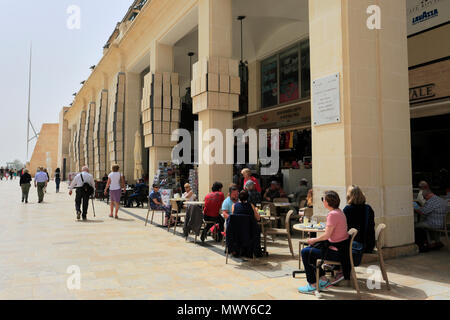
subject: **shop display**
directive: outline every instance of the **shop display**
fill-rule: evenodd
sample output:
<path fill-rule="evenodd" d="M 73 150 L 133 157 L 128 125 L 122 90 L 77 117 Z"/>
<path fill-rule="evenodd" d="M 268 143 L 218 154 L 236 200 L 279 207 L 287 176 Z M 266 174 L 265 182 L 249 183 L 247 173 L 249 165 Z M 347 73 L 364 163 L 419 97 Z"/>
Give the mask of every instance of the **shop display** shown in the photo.
<path fill-rule="evenodd" d="M 197 166 L 194 166 L 194 168 L 189 170 L 189 175 L 188 180 L 192 190 L 194 194 L 198 196 L 198 170 Z"/>

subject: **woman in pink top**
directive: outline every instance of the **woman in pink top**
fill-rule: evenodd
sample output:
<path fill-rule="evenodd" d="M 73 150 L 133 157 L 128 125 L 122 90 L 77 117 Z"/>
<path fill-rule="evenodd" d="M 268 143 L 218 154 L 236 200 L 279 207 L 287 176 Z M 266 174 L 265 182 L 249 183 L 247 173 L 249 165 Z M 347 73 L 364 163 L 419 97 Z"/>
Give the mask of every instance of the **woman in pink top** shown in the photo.
<path fill-rule="evenodd" d="M 302 258 L 308 283 L 307 286 L 298 288 L 300 293 L 313 293 L 316 289 L 316 272 L 315 268 L 317 260 L 322 258 L 322 250 L 313 247 L 313 245 L 319 242 L 326 241 L 336 244 L 348 240 L 349 236 L 347 232 L 347 222 L 345 214 L 339 209 L 340 201 L 339 195 L 333 191 L 327 191 L 322 199 L 322 201 L 325 207 L 329 212 L 327 218 L 327 225 L 324 234 L 317 238 L 308 239 L 308 243 L 310 246 L 302 250 Z M 335 246 L 330 246 L 326 253 L 325 259 L 333 261 L 342 261 L 338 250 Z M 344 279 L 339 277 L 331 284 L 325 276 L 324 270 L 320 269 L 321 280 L 319 281 L 320 289 L 326 288 Z"/>

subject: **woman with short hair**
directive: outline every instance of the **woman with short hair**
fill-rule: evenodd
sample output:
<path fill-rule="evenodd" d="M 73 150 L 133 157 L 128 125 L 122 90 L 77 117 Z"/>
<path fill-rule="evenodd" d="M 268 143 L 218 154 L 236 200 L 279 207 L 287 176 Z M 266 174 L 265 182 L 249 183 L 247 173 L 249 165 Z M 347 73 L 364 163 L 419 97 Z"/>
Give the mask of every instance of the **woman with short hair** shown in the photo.
<path fill-rule="evenodd" d="M 24 173 L 22 175 L 20 179 L 20 186 L 22 190 L 22 202 L 28 203 L 28 198 L 29 192 L 31 185 L 32 178 L 30 174 L 28 169 L 24 169 Z"/>
<path fill-rule="evenodd" d="M 256 191 L 260 193 L 262 192 L 261 186 L 256 178 L 252 176 L 252 173 L 250 169 L 246 168 L 241 171 L 241 173 L 244 178 L 243 186 L 245 186 L 248 181 L 250 180 L 254 182 Z"/>
<path fill-rule="evenodd" d="M 256 208 L 253 204 L 249 202 L 249 194 L 247 190 L 244 190 L 239 193 L 239 202 L 233 204 L 232 208 L 232 212 L 233 214 L 242 215 L 253 215 L 256 221 L 260 221 L 260 216 L 257 209 Z"/>
<path fill-rule="evenodd" d="M 340 199 L 338 194 L 334 191 L 326 191 L 322 200 L 324 206 L 329 212 L 327 216 L 327 223 L 325 233 L 321 236 L 317 238 L 308 239 L 308 243 L 310 247 L 304 248 L 301 253 L 308 284 L 306 286 L 298 288 L 300 293 L 314 293 L 316 290 L 316 261 L 322 258 L 333 261 L 341 261 L 340 253 L 337 248 L 333 246 L 329 246 L 325 252 L 325 256 L 323 257 L 322 249 L 314 247 L 315 244 L 328 241 L 328 242 L 336 245 L 349 239 L 346 216 L 339 208 L 340 204 Z M 319 283 L 320 289 L 326 288 L 344 279 L 343 277 L 337 279 L 331 284 L 325 276 L 324 271 L 320 268 L 320 278 Z M 348 261 L 350 258 L 348 255 Z"/>
<path fill-rule="evenodd" d="M 119 171 L 120 168 L 119 165 L 112 165 L 112 172 L 108 175 L 108 179 L 107 184 L 105 188 L 105 194 L 106 196 L 109 188 L 110 198 L 111 203 L 110 206 L 110 213 L 109 217 L 113 219 L 113 212 L 115 207 L 115 219 L 118 219 L 118 213 L 120 205 L 121 193 L 121 189 L 126 192 L 125 186 L 125 182 L 124 177 Z"/>
<path fill-rule="evenodd" d="M 187 200 L 188 201 L 194 201 L 196 200 L 196 196 L 193 191 L 189 183 L 187 183 L 184 185 L 185 193 L 183 193 L 182 198 Z"/>

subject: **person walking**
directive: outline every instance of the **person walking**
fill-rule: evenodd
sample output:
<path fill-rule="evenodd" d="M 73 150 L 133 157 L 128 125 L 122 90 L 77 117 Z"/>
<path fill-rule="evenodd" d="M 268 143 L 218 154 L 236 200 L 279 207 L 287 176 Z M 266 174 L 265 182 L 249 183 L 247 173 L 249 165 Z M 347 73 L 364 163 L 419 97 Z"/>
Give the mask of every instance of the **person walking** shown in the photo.
<path fill-rule="evenodd" d="M 50 177 L 48 173 L 47 168 L 44 168 L 44 171 L 47 176 L 47 181 L 50 181 Z M 47 193 L 47 184 L 44 189 L 44 192 Z"/>
<path fill-rule="evenodd" d="M 105 188 L 105 194 L 106 196 L 109 188 L 110 198 L 111 203 L 110 206 L 110 213 L 109 217 L 113 219 L 113 212 L 115 207 L 115 219 L 118 219 L 118 213 L 120 205 L 121 191 L 122 188 L 125 194 L 126 190 L 125 185 L 125 180 L 123 176 L 119 171 L 120 168 L 119 165 L 112 165 L 112 172 L 108 175 L 108 179 L 107 184 Z"/>
<path fill-rule="evenodd" d="M 31 185 L 32 178 L 30 174 L 29 173 L 28 169 L 25 169 L 23 174 L 21 175 L 20 182 L 20 186 L 22 190 L 22 202 L 28 203 L 28 198 L 29 192 Z"/>
<path fill-rule="evenodd" d="M 75 205 L 77 217 L 77 220 L 80 220 L 80 216 L 82 215 L 83 222 L 87 220 L 87 216 L 90 197 L 95 191 L 95 184 L 93 176 L 89 173 L 89 169 L 86 165 L 82 168 L 82 172 L 76 175 L 69 186 L 69 194 L 71 197 L 74 187 L 76 190 Z"/>
<path fill-rule="evenodd" d="M 35 188 L 37 188 L 38 196 L 38 203 L 42 203 L 44 199 L 44 190 L 48 183 L 48 177 L 46 173 L 44 171 L 43 167 L 39 167 L 35 176 L 34 183 Z"/>
<path fill-rule="evenodd" d="M 61 179 L 60 174 L 60 168 L 57 168 L 55 171 L 55 177 L 56 189 L 56 193 L 59 193 Z"/>

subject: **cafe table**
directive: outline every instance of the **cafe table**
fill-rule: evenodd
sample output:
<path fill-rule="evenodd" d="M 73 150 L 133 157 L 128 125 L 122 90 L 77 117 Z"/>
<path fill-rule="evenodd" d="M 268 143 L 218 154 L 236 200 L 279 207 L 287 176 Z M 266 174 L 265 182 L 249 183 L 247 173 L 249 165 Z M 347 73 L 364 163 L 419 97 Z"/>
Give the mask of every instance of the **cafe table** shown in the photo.
<path fill-rule="evenodd" d="M 264 215 L 260 214 L 261 219 L 258 223 L 261 227 L 261 232 L 263 235 L 263 254 L 267 256 L 268 256 L 267 247 L 267 231 L 266 233 L 267 228 L 266 225 L 270 224 L 273 220 L 271 216 L 269 215 Z"/>
<path fill-rule="evenodd" d="M 302 233 L 307 233 L 310 235 L 311 233 L 315 233 L 319 236 L 320 233 L 325 233 L 325 228 L 315 228 L 311 226 L 302 224 L 297 224 L 293 226 L 293 230 L 304 232 Z M 306 272 L 302 269 L 302 260 L 301 253 L 302 249 L 306 246 L 308 246 L 307 238 L 299 240 L 299 270 L 293 272 L 293 277 L 295 278 L 297 274 L 301 274 Z"/>
<path fill-rule="evenodd" d="M 184 204 L 187 205 L 193 205 L 204 206 L 205 204 L 205 202 L 203 201 L 185 201 Z"/>

